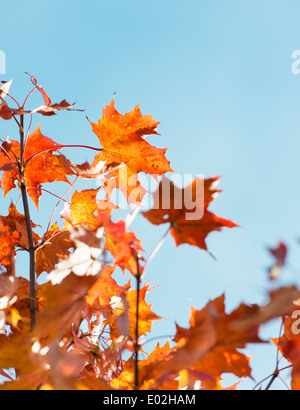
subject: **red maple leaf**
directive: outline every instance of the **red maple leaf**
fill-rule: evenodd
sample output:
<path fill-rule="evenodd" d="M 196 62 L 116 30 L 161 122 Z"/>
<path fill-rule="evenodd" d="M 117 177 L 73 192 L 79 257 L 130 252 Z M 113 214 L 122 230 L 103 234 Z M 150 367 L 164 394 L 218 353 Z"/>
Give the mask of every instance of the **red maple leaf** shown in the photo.
<path fill-rule="evenodd" d="M 70 165 L 72 164 L 61 154 L 54 154 L 59 148 L 59 144 L 42 134 L 39 126 L 35 131 L 28 136 L 24 153 L 24 173 L 25 183 L 29 194 L 38 209 L 39 198 L 42 194 L 41 187 L 43 183 L 58 181 L 69 183 L 65 175 L 74 175 L 74 171 Z M 17 181 L 20 186 L 22 179 L 20 160 L 20 146 L 19 141 L 6 141 L 2 144 L 0 152 L 0 171 L 3 171 L 1 182 L 5 197 L 9 191 L 14 188 Z"/>

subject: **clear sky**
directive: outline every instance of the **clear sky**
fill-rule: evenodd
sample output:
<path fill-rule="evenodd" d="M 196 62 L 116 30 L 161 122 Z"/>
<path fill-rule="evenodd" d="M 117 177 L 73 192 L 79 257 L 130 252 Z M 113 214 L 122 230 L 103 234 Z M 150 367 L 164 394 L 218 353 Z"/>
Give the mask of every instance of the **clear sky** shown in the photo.
<path fill-rule="evenodd" d="M 211 207 L 218 215 L 236 221 L 242 228 L 210 234 L 207 243 L 216 261 L 203 251 L 187 245 L 175 249 L 173 238 L 169 237 L 149 267 L 146 279 L 151 279 L 152 286 L 161 285 L 148 296 L 154 311 L 166 319 L 154 325 L 152 337 L 175 333 L 174 322 L 186 327 L 190 314 L 190 305 L 200 309 L 211 299 L 225 292 L 228 312 L 242 302 L 259 303 L 267 301 L 267 292 L 280 284 L 300 283 L 299 209 L 300 201 L 300 138 L 300 76 L 292 72 L 292 53 L 300 48 L 300 3 L 296 0 L 207 1 L 191 0 L 95 0 L 84 2 L 65 0 L 48 2 L 16 0 L 1 6 L 1 32 L 0 49 L 6 54 L 6 75 L 0 74 L 0 80 L 14 80 L 11 92 L 18 98 L 23 99 L 32 86 L 24 71 L 34 74 L 53 100 L 58 102 L 65 98 L 70 102 L 77 101 L 77 107 L 84 109 L 84 113 L 63 112 L 54 118 L 35 117 L 33 128 L 42 122 L 42 132 L 59 143 L 71 144 L 98 143 L 85 117 L 95 122 L 99 119 L 103 105 L 109 104 L 115 92 L 116 109 L 122 113 L 131 111 L 138 102 L 143 114 L 150 114 L 161 123 L 158 130 L 161 136 L 151 136 L 148 141 L 156 146 L 169 148 L 166 155 L 175 171 L 180 174 L 203 174 L 207 177 L 222 175 L 220 188 L 224 190 Z M 265 248 L 274 247 L 280 238 L 289 244 L 289 264 L 278 284 L 269 284 L 266 271 L 272 261 Z M 254 377 L 258 382 L 275 369 L 276 351 L 272 346 L 246 349 L 253 358 Z M 142 241 L 147 257 L 166 229 L 151 226 L 142 217 L 138 217 L 132 226 Z M 56 200 L 44 194 L 40 205 L 41 213 L 32 212 L 35 223 L 47 224 Z M 8 122 L 0 121 L 1 138 L 17 138 L 17 129 Z M 75 150 L 64 154 L 78 163 L 93 159 L 93 153 Z M 263 337 L 278 337 L 279 325 L 275 323 L 264 328 Z M 0 211 L 5 215 L 9 199 L 1 200 Z M 255 383 L 248 381 L 243 386 L 252 388 Z M 31 102 L 40 104 L 36 95 Z M 285 387 L 279 382 L 274 387 Z"/>

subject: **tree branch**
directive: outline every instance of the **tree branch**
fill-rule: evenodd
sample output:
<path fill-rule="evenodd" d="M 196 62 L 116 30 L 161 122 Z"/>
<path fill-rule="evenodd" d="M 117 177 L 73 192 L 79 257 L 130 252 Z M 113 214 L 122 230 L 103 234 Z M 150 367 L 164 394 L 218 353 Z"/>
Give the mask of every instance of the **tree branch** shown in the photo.
<path fill-rule="evenodd" d="M 24 149 L 24 117 L 22 114 L 20 117 L 20 156 L 19 169 L 21 176 L 21 192 L 24 210 L 27 231 L 28 241 L 29 248 L 28 248 L 30 263 L 29 267 L 30 271 L 29 273 L 30 279 L 30 308 L 31 330 L 33 330 L 35 326 L 36 322 L 37 303 L 36 302 L 36 263 L 35 254 L 36 250 L 34 240 L 29 206 L 28 201 L 27 190 L 25 180 L 25 169 L 23 165 Z"/>

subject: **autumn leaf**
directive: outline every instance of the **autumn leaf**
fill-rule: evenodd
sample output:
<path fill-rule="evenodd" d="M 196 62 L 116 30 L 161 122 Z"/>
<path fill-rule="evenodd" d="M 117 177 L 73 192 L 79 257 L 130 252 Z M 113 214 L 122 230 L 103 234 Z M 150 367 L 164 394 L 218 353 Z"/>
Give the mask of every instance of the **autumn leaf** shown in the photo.
<path fill-rule="evenodd" d="M 285 265 L 288 252 L 288 248 L 287 248 L 286 244 L 281 241 L 277 244 L 279 245 L 275 248 L 269 248 L 268 250 L 275 260 L 273 266 L 270 267 L 268 271 L 269 271 L 269 277 L 272 281 L 273 280 L 277 279 L 280 275 L 283 267 Z"/>
<path fill-rule="evenodd" d="M 6 382 L 0 385 L 0 390 L 36 390 L 38 387 L 47 376 L 48 373 L 46 357 L 35 353 L 35 341 L 26 333 L 13 333 L 6 337 L 0 338 L 0 369 L 14 368 L 17 376 L 16 380 Z M 20 377 L 17 375 L 23 375 Z"/>
<path fill-rule="evenodd" d="M 136 235 L 132 232 L 126 232 L 126 222 L 120 219 L 117 223 L 110 222 L 105 229 L 106 239 L 105 245 L 105 249 L 109 251 L 114 258 L 114 263 L 120 267 L 124 273 L 127 268 L 133 276 L 137 276 L 137 262 L 135 253 L 134 249 L 139 252 L 143 251 L 140 240 L 136 238 Z"/>
<path fill-rule="evenodd" d="M 12 83 L 12 80 L 8 81 L 10 82 L 6 81 L 2 81 L 2 85 L 0 87 L 0 99 L 2 100 L 8 95 L 10 87 Z"/>
<path fill-rule="evenodd" d="M 17 278 L 18 280 L 18 287 L 15 294 L 16 299 L 13 304 L 11 308 L 16 309 L 20 316 L 21 323 L 18 324 L 19 329 L 23 331 L 24 334 L 31 329 L 30 321 L 30 281 L 25 278 L 21 276 Z M 39 312 L 43 310 L 45 302 L 45 295 L 52 284 L 48 282 L 39 285 L 36 282 L 36 289 L 37 311 Z"/>
<path fill-rule="evenodd" d="M 108 321 L 111 331 L 110 335 L 115 340 L 122 336 L 119 330 L 117 318 L 124 313 L 128 315 L 129 326 L 128 333 L 131 340 L 135 341 L 136 325 L 136 310 L 137 290 L 128 290 L 123 293 L 126 301 L 126 310 L 121 297 L 119 297 L 113 300 L 113 313 L 109 317 Z M 139 336 L 145 335 L 152 330 L 152 322 L 162 319 L 154 313 L 151 308 L 152 306 L 147 303 L 145 299 L 149 291 L 149 282 L 140 289 L 139 300 Z"/>
<path fill-rule="evenodd" d="M 6 139 L 3 143 L 0 148 L 0 171 L 4 171 L 0 183 L 5 195 L 12 189 L 15 187 L 15 181 L 19 173 L 18 165 L 17 162 L 19 158 L 20 152 L 20 146 L 18 141 Z"/>
<path fill-rule="evenodd" d="M 39 90 L 43 97 L 44 101 L 46 105 L 47 106 L 51 106 L 52 103 L 50 98 L 46 93 L 43 88 L 39 85 L 38 84 L 37 79 L 33 76 L 26 72 L 24 73 L 30 76 L 30 79 L 33 85 Z"/>
<path fill-rule="evenodd" d="M 126 164 L 126 166 L 117 171 L 111 173 L 115 178 L 108 181 L 105 187 L 109 200 L 114 188 L 118 188 L 123 192 L 129 203 L 136 202 L 140 202 L 146 191 L 140 185 L 138 178 L 138 173 L 143 172 L 152 175 L 160 175 L 173 170 L 169 167 L 169 162 L 165 157 L 166 149 L 159 149 L 149 144 L 145 139 L 146 135 L 157 134 L 156 129 L 159 123 L 153 119 L 150 115 L 142 115 L 138 105 L 131 111 L 122 116 L 115 108 L 114 99 L 107 107 L 103 109 L 103 114 L 97 124 L 91 123 L 93 132 L 98 136 L 100 143 L 103 147 L 102 153 L 97 154 L 91 166 L 95 166 L 101 161 L 105 161 L 109 164 Z"/>
<path fill-rule="evenodd" d="M 292 389 L 300 390 L 299 290 L 295 285 L 269 292 L 269 300 L 261 306 L 241 304 L 228 314 L 224 294 L 208 302 L 200 311 L 192 306 L 189 324 L 185 328 L 176 323 L 175 337 L 163 345 L 158 344 L 148 355 L 148 344 L 142 339 L 152 331 L 154 322 L 161 319 L 153 310 L 152 304 L 148 301 L 150 282 L 142 283 L 144 264 L 142 243 L 129 227 L 142 206 L 141 201 L 146 192 L 139 182 L 142 173 L 150 175 L 160 182 L 154 197 L 153 208 L 142 215 L 153 225 L 167 224 L 169 228 L 147 261 L 153 257 L 167 234 L 171 233 L 177 246 L 187 243 L 207 251 L 207 238 L 210 233 L 238 226 L 235 222 L 217 216 L 210 207 L 221 192 L 218 186 L 220 176 L 206 179 L 200 176 L 183 188 L 179 188 L 163 174 L 172 171 L 164 149 L 160 149 L 150 144 L 146 138 L 151 135 L 156 137 L 159 123 L 149 115 L 142 115 L 139 106 L 123 115 L 116 110 L 114 100 L 104 109 L 98 123 L 89 123 L 100 144 L 99 148 L 83 145 L 60 145 L 42 134 L 40 126 L 30 135 L 20 126 L 18 116 L 37 113 L 49 117 L 61 110 L 74 111 L 74 105 L 64 100 L 55 104 L 34 76 L 30 76 L 33 87 L 21 107 L 14 98 L 17 108 L 10 107 L 6 101 L 12 83 L 3 81 L 0 86 L 0 118 L 17 122 L 21 140 L 25 137 L 24 147 L 18 140 L 5 139 L 0 147 L 1 186 L 5 196 L 16 187 L 22 188 L 21 200 L 27 216 L 20 214 L 12 202 L 6 216 L 0 216 L 0 390 L 179 390 L 235 390 L 241 381 L 252 376 L 251 360 L 242 349 L 253 343 L 268 343 L 261 337 L 260 328 L 271 320 L 281 318 L 284 322 L 284 333 L 277 339 L 273 339 L 280 353 L 289 361 L 292 374 Z M 43 184 L 56 181 L 68 183 L 70 187 L 64 195 L 53 193 L 65 204 L 60 215 L 64 222 L 60 228 L 57 222 L 40 237 L 33 230 L 33 242 L 29 230 L 37 227 L 30 219 L 25 189 L 37 207 L 44 189 Z M 67 147 L 84 147 L 98 152 L 93 161 L 76 165 L 58 151 Z M 129 204 L 138 203 L 126 220 L 114 219 L 113 210 L 119 208 L 111 202 L 113 189 L 121 190 Z M 280 241 L 278 247 L 268 249 L 275 261 L 269 272 L 272 279 L 277 277 L 286 262 L 287 246 Z M 21 260 L 16 273 L 14 264 L 16 253 L 22 250 L 30 262 L 29 280 L 22 276 L 26 271 Z M 24 108 L 33 91 L 39 91 L 44 105 L 28 110 Z M 78 180 L 97 180 L 93 187 L 72 191 L 70 201 L 65 199 Z M 228 389 L 222 387 L 223 375 L 229 373 L 240 380 Z M 119 281 L 122 269 L 124 275 L 131 274 L 135 278 L 122 285 Z M 98 181 L 102 183 L 106 195 L 106 199 L 98 199 Z M 49 273 L 41 285 L 34 280 L 44 272 Z M 70 183 L 68 176 L 74 176 L 74 183 Z M 111 267 L 105 258 L 110 258 Z"/>
<path fill-rule="evenodd" d="M 45 105 L 43 105 L 31 111 L 31 115 L 32 114 L 36 112 L 41 114 L 45 116 L 49 116 L 56 115 L 56 111 L 64 110 L 68 110 L 69 111 L 74 110 L 74 109 L 75 103 L 74 104 L 70 104 L 65 100 L 61 101 L 60 103 L 52 104 L 52 102 L 50 98 L 43 88 L 38 84 L 37 79 L 33 76 L 26 72 L 24 72 L 30 76 L 30 79 L 33 85 L 39 90 L 43 97 Z M 75 110 L 76 111 L 83 111 L 81 110 Z"/>
<path fill-rule="evenodd" d="M 10 120 L 13 116 L 13 111 L 9 108 L 8 104 L 4 101 L 3 100 L 1 104 L 0 102 L 0 117 L 5 120 Z"/>
<path fill-rule="evenodd" d="M 62 211 L 61 212 L 61 216 L 66 220 L 65 224 L 65 228 L 71 225 L 74 226 L 82 225 L 92 230 L 96 230 L 99 227 L 106 227 L 110 222 L 112 210 L 117 208 L 112 202 L 104 200 L 98 200 L 97 195 L 99 191 L 99 187 L 95 189 L 87 189 L 79 192 L 76 190 L 71 198 L 70 202 L 66 202 Z"/>
<path fill-rule="evenodd" d="M 0 239 L 1 243 L 0 254 L 0 263 L 4 266 L 9 266 L 11 263 L 11 258 L 15 253 L 16 247 L 20 246 L 28 249 L 28 239 L 26 225 L 25 215 L 18 212 L 14 204 L 12 202 L 9 208 L 9 214 L 6 216 L 0 216 Z M 39 236 L 34 232 L 34 239 L 37 244 Z M 33 228 L 37 226 L 33 223 L 31 223 Z"/>
<path fill-rule="evenodd" d="M 172 351 L 168 342 L 163 347 L 157 344 L 153 351 L 148 355 L 146 360 L 139 360 L 138 366 L 139 372 L 139 378 L 143 381 L 139 387 L 139 390 L 151 390 L 154 385 L 156 390 L 178 390 L 179 386 L 179 382 L 178 378 L 174 379 L 167 376 L 162 380 L 160 378 L 160 383 L 156 385 L 155 377 L 162 374 L 153 375 L 152 379 L 148 377 L 149 368 L 151 365 L 165 360 Z M 116 377 L 112 379 L 111 384 L 112 387 L 118 390 L 135 390 L 135 367 L 134 356 L 127 360 L 120 374 Z"/>
<path fill-rule="evenodd" d="M 273 338 L 272 340 L 277 347 L 280 352 L 287 361 L 291 363 L 291 386 L 292 390 L 300 390 L 300 340 L 299 317 L 300 313 L 299 306 L 299 300 L 295 300 L 294 308 L 292 313 L 286 316 L 283 321 L 283 327 L 284 331 L 282 335 L 278 338 Z"/>
<path fill-rule="evenodd" d="M 98 209 L 96 201 L 96 198 L 99 191 L 99 188 L 95 189 L 87 189 L 80 192 L 76 190 L 71 199 L 70 204 L 66 204 L 63 212 L 61 215 L 70 223 L 74 224 L 75 226 L 80 224 L 84 225 L 88 228 L 93 230 L 97 228 L 99 224 L 97 217 L 95 214 Z"/>
<path fill-rule="evenodd" d="M 88 291 L 98 277 L 94 276 L 84 276 L 80 277 L 70 272 L 69 275 L 62 279 L 61 283 L 56 285 L 50 286 L 44 294 L 44 308 L 38 315 L 38 323 L 34 333 L 38 337 L 41 335 L 46 335 L 49 341 L 55 338 L 60 339 L 67 333 L 72 323 L 78 323 L 84 304 L 84 299 Z"/>
<path fill-rule="evenodd" d="M 8 95 L 10 87 L 12 83 L 12 80 L 8 82 L 4 81 L 3 81 L 1 86 L 0 87 L 0 102 L 1 100 L 0 107 L 0 117 L 4 119 L 5 120 L 9 120 L 12 118 L 13 114 L 12 112 L 5 101 L 4 102 L 4 98 Z"/>
<path fill-rule="evenodd" d="M 67 230 L 60 230 L 56 222 L 45 234 L 42 239 L 42 244 L 38 248 L 36 252 L 36 273 L 38 278 L 43 272 L 50 273 L 55 267 L 58 262 L 62 259 L 68 257 L 70 253 L 69 249 L 73 247 L 73 243 L 70 239 L 70 232 Z"/>
<path fill-rule="evenodd" d="M 5 272 L 1 272 L 0 275 L 0 310 L 6 309 L 10 300 L 12 299 L 16 292 L 18 288 L 19 284 L 19 278 L 16 278 L 15 269 L 15 258 L 11 256 L 11 261 L 9 266 L 7 267 Z"/>
<path fill-rule="evenodd" d="M 82 112 L 83 110 L 78 109 L 74 109 L 75 103 L 71 104 L 66 101 L 67 100 L 63 100 L 59 103 L 58 103 L 51 105 L 43 105 L 31 111 L 31 114 L 38 113 L 43 115 L 44 116 L 51 116 L 56 115 L 56 111 L 66 110 L 69 111 L 78 111 Z"/>
<path fill-rule="evenodd" d="M 147 378 L 155 378 L 159 385 L 159 373 L 162 377 L 167 372 L 175 374 L 184 369 L 197 372 L 203 386 L 210 389 L 218 389 L 222 374 L 229 371 L 240 377 L 246 375 L 250 376 L 249 358 L 240 353 L 238 349 L 244 349 L 248 343 L 265 343 L 259 336 L 259 329 L 261 325 L 275 318 L 289 313 L 294 308 L 293 300 L 300 295 L 299 290 L 294 287 L 280 289 L 271 293 L 269 303 L 262 307 L 255 305 L 249 306 L 242 304 L 230 314 L 226 313 L 224 295 L 210 302 L 200 311 L 192 308 L 190 327 L 186 329 L 177 325 L 177 332 L 175 338 L 176 346 L 164 361 L 158 361 L 149 365 L 147 369 Z M 207 371 L 212 380 L 202 379 L 202 375 Z"/>
<path fill-rule="evenodd" d="M 12 306 L 17 309 L 22 319 L 22 328 L 23 330 L 25 324 L 25 328 L 29 330 L 30 326 L 30 283 L 27 279 L 23 277 L 19 277 L 18 280 L 18 287 L 16 291 L 16 295 L 17 299 Z"/>
<path fill-rule="evenodd" d="M 91 288 L 88 292 L 86 299 L 87 307 L 88 311 L 93 312 L 98 311 L 106 318 L 113 313 L 113 309 L 111 303 L 112 298 L 121 297 L 119 296 L 131 287 L 130 282 L 127 285 L 123 286 L 118 285 L 116 281 L 111 277 L 117 267 L 106 266 L 103 271 L 100 277 Z"/>
<path fill-rule="evenodd" d="M 48 278 L 51 283 L 43 294 L 44 307 L 37 317 L 37 324 L 34 334 L 37 336 L 47 334 L 48 339 L 51 340 L 62 338 L 68 331 L 72 323 L 77 323 L 85 306 L 85 298 L 92 287 L 97 281 L 101 275 L 103 269 L 101 264 L 97 259 L 99 255 L 101 236 L 96 232 L 88 231 L 80 227 L 72 230 L 70 238 L 74 244 L 75 250 L 69 257 L 59 262 L 55 270 L 48 275 Z"/>
<path fill-rule="evenodd" d="M 161 347 L 158 343 L 154 350 L 148 355 L 146 360 L 139 360 L 139 375 L 141 382 L 140 390 L 152 390 L 152 388 L 159 390 L 179 390 L 182 379 L 183 374 L 179 372 L 179 377 L 169 377 L 169 374 L 162 375 L 158 369 L 157 373 L 153 372 L 149 376 L 149 368 L 155 367 L 157 363 L 165 361 L 173 352 L 169 342 L 167 342 Z M 158 384 L 156 382 L 159 377 L 160 381 Z M 185 384 L 182 388 L 186 388 Z"/>
<path fill-rule="evenodd" d="M 238 226 L 235 222 L 221 218 L 208 210 L 209 205 L 220 191 L 216 188 L 218 181 L 218 177 L 203 180 L 196 178 L 193 183 L 181 189 L 176 187 L 173 182 L 164 177 L 159 185 L 158 189 L 154 194 L 154 203 L 152 209 L 141 214 L 153 224 L 158 225 L 168 223 L 170 224 L 170 232 L 175 240 L 176 246 L 186 243 L 207 250 L 206 238 L 212 231 L 220 231 L 225 227 L 232 228 Z"/>
<path fill-rule="evenodd" d="M 69 255 L 69 257 L 61 259 L 54 270 L 48 275 L 48 279 L 53 285 L 60 284 L 66 277 L 72 273 L 78 276 L 90 276 L 97 277 L 102 270 L 102 263 L 98 260 L 102 252 L 101 245 L 101 241 L 103 233 L 103 229 L 101 228 L 96 231 L 88 231 L 81 226 L 76 228 L 70 228 L 70 240 L 73 244 L 75 251 Z"/>
<path fill-rule="evenodd" d="M 40 125 L 35 131 L 28 136 L 24 153 L 24 169 L 25 182 L 29 195 L 32 199 L 38 209 L 39 198 L 42 194 L 41 188 L 43 183 L 59 181 L 70 183 L 65 175 L 74 175 L 74 172 L 70 166 L 70 162 L 61 154 L 54 155 L 53 152 L 59 149 L 59 145 L 49 138 L 41 134 Z M 19 167 L 20 147 L 18 141 L 7 141 L 2 144 L 0 152 L 0 170 L 4 171 L 1 181 L 5 197 L 10 190 L 14 188 L 17 181 L 20 186 L 22 178 Z"/>

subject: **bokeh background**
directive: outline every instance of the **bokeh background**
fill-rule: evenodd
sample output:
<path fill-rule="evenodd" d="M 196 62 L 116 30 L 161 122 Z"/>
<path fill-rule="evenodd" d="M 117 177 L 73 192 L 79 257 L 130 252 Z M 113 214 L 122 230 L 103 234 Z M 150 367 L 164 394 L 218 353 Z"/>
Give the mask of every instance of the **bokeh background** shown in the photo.
<path fill-rule="evenodd" d="M 229 312 L 241 303 L 265 303 L 271 289 L 291 283 L 300 284 L 299 204 L 300 146 L 300 77 L 292 69 L 294 51 L 300 49 L 300 3 L 296 0 L 209 1 L 183 0 L 94 0 L 83 2 L 69 0 L 48 2 L 15 0 L 1 5 L 1 49 L 6 54 L 6 74 L 0 76 L 1 81 L 14 79 L 11 92 L 21 103 L 32 87 L 25 70 L 35 76 L 55 103 L 65 98 L 71 103 L 75 101 L 85 112 L 62 112 L 54 118 L 34 117 L 32 130 L 42 122 L 42 132 L 59 143 L 98 145 L 98 140 L 91 130 L 86 115 L 95 123 L 101 115 L 101 110 L 115 98 L 117 110 L 122 113 L 130 111 L 139 103 L 143 114 L 150 114 L 161 123 L 158 130 L 161 135 L 149 137 L 148 141 L 158 147 L 168 147 L 167 156 L 177 174 L 203 174 L 207 177 L 222 175 L 220 188 L 224 190 L 211 207 L 218 215 L 236 221 L 242 228 L 210 234 L 207 244 L 216 261 L 208 253 L 187 245 L 175 248 L 173 237 L 169 236 L 148 268 L 145 281 L 151 279 L 151 286 L 162 285 L 149 293 L 147 301 L 153 304 L 153 310 L 165 319 L 155 324 L 144 349 L 150 353 L 157 342 L 164 343 L 175 331 L 175 322 L 182 326 L 188 326 L 191 305 L 200 309 L 210 300 L 226 292 L 226 305 Z M 252 359 L 254 380 L 245 380 L 238 388 L 251 388 L 275 370 L 276 348 L 272 345 L 250 346 L 245 351 Z M 270 283 L 267 270 L 273 261 L 266 248 L 276 246 L 280 238 L 289 246 L 288 263 L 278 282 Z M 131 226 L 141 240 L 148 257 L 167 227 L 153 227 L 139 215 Z M 32 218 L 34 222 L 46 227 L 57 199 L 45 193 L 40 201 L 40 214 L 32 207 Z M 62 152 L 76 163 L 93 160 L 94 152 L 73 149 Z M 18 128 L 11 122 L 0 121 L 0 137 L 18 138 Z M 281 324 L 276 321 L 262 328 L 261 338 L 278 337 Z M 0 212 L 5 215 L 11 196 L 0 201 Z M 37 92 L 29 102 L 34 108 L 43 102 Z M 128 282 L 129 276 L 117 271 L 115 278 L 122 283 Z M 18 274 L 27 276 L 26 263 L 18 262 Z M 48 188 L 62 194 L 66 188 L 59 184 Z M 224 387 L 238 380 L 225 376 Z M 279 379 L 272 388 L 287 388 Z M 124 217 L 124 211 L 117 211 L 115 218 Z M 282 372 L 283 379 L 289 381 L 289 372 Z M 14 202 L 19 197 L 15 191 Z"/>

